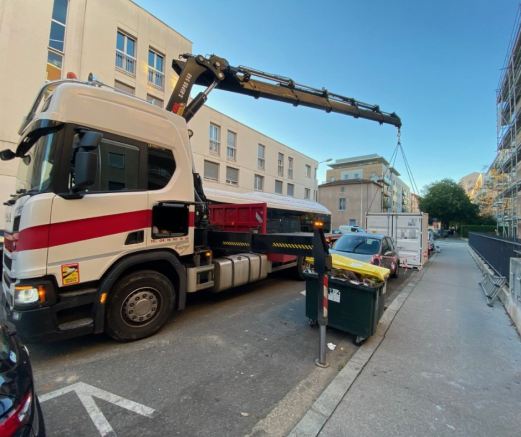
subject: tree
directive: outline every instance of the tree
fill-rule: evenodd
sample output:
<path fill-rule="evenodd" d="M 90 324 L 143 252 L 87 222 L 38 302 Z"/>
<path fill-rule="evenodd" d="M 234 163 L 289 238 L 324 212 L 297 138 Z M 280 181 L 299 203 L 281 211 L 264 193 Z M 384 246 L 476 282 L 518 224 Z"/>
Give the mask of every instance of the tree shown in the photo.
<path fill-rule="evenodd" d="M 421 211 L 429 214 L 430 218 L 437 218 L 441 223 L 443 228 L 447 228 L 450 221 L 471 223 L 476 221 L 479 213 L 479 207 L 472 203 L 462 187 L 452 179 L 447 178 L 440 181 L 437 181 L 428 185 L 424 188 L 424 196 L 420 199 L 419 204 Z"/>

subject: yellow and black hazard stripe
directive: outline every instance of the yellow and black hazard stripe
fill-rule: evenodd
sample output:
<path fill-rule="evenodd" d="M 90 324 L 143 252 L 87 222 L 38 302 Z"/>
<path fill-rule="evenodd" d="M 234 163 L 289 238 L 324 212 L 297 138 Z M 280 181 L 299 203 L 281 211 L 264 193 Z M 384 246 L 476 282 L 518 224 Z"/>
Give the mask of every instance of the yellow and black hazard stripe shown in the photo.
<path fill-rule="evenodd" d="M 298 249 L 311 250 L 313 249 L 313 245 L 298 244 L 278 243 L 272 243 L 272 247 L 287 248 L 294 249 Z"/>
<path fill-rule="evenodd" d="M 249 247 L 250 245 L 249 243 L 245 242 L 228 241 L 224 241 L 221 243 L 225 246 L 234 246 L 239 247 L 237 246 L 244 247 Z"/>

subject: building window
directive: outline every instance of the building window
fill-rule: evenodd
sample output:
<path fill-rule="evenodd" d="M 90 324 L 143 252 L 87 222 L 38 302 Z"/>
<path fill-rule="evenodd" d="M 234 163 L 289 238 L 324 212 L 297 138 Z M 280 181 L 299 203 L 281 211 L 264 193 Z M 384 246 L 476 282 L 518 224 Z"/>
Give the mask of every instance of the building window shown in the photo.
<path fill-rule="evenodd" d="M 351 226 L 355 226 L 357 225 L 356 220 L 357 219 L 349 219 L 349 225 Z"/>
<path fill-rule="evenodd" d="M 210 124 L 209 139 L 209 149 L 210 153 L 214 154 L 219 155 L 220 143 L 220 127 L 216 125 L 212 124 Z"/>
<path fill-rule="evenodd" d="M 205 160 L 204 163 L 204 178 L 216 181 L 220 180 L 219 179 L 219 164 L 209 161 Z"/>
<path fill-rule="evenodd" d="M 258 144 L 258 168 L 264 170 L 265 168 L 265 146 L 260 144 Z"/>
<path fill-rule="evenodd" d="M 284 175 L 284 156 L 282 153 L 278 153 L 278 175 L 283 177 Z"/>
<path fill-rule="evenodd" d="M 288 157 L 288 179 L 293 179 L 293 159 L 292 157 Z"/>
<path fill-rule="evenodd" d="M 287 195 L 290 196 L 294 196 L 294 185 L 288 183 L 287 186 Z"/>
<path fill-rule="evenodd" d="M 346 198 L 339 198 L 338 210 L 341 211 L 345 211 L 346 209 Z"/>
<path fill-rule="evenodd" d="M 146 100 L 154 105 L 159 107 L 162 108 L 164 107 L 164 102 L 163 100 L 149 94 L 147 94 L 147 96 Z"/>
<path fill-rule="evenodd" d="M 46 73 L 46 80 L 61 80 L 64 49 L 66 22 L 68 5 L 68 0 L 54 0 L 48 48 L 48 53 Z"/>
<path fill-rule="evenodd" d="M 344 192 L 345 191 L 345 187 L 340 187 L 340 192 Z"/>
<path fill-rule="evenodd" d="M 264 177 L 259 175 L 255 175 L 254 182 L 254 189 L 257 190 L 262 191 L 263 189 L 264 181 Z"/>
<path fill-rule="evenodd" d="M 280 194 L 284 193 L 283 192 L 283 182 L 278 180 L 275 180 L 275 193 Z"/>
<path fill-rule="evenodd" d="M 237 149 L 236 142 L 237 135 L 233 132 L 229 131 L 227 133 L 227 158 L 231 160 L 236 160 L 236 153 Z"/>
<path fill-rule="evenodd" d="M 311 176 L 311 166 L 307 165 L 305 165 L 305 177 L 306 177 L 310 178 Z"/>
<path fill-rule="evenodd" d="M 128 94 L 135 95 L 135 88 L 124 83 L 116 80 L 114 88 L 117 90 L 122 91 Z"/>
<path fill-rule="evenodd" d="M 164 57 L 151 49 L 149 49 L 148 60 L 148 83 L 149 83 L 162 89 L 164 89 L 164 69 L 163 65 Z"/>
<path fill-rule="evenodd" d="M 357 173 L 354 174 L 354 179 L 359 179 L 359 174 Z"/>
<path fill-rule="evenodd" d="M 238 184 L 238 180 L 239 170 L 235 168 L 230 167 L 226 167 L 226 183 L 232 185 L 237 186 Z"/>
<path fill-rule="evenodd" d="M 305 197 L 303 197 L 307 200 L 310 200 L 310 189 L 306 188 L 305 191 Z"/>
<path fill-rule="evenodd" d="M 135 69 L 136 65 L 135 50 L 136 40 L 132 38 L 126 34 L 118 30 L 117 35 L 116 60 L 116 67 L 131 75 L 135 76 Z"/>

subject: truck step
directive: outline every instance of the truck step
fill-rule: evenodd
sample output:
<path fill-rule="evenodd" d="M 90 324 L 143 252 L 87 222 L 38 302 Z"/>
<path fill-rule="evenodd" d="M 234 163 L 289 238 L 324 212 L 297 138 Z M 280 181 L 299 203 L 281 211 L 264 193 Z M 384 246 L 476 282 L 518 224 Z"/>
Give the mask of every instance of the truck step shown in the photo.
<path fill-rule="evenodd" d="M 93 319 L 91 318 L 85 318 L 77 320 L 60 324 L 59 327 L 60 330 L 64 331 L 76 329 L 84 327 L 91 325 L 93 325 Z"/>

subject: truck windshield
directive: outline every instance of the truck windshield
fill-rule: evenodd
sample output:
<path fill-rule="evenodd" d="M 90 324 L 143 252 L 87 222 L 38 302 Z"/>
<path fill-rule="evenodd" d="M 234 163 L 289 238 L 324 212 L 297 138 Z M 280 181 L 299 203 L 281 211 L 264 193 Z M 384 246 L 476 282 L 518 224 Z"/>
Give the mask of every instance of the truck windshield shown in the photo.
<path fill-rule="evenodd" d="M 52 170 L 56 151 L 58 134 L 56 132 L 40 136 L 38 139 L 20 162 L 17 176 L 16 187 L 17 191 L 24 190 L 34 192 L 43 192 L 52 190 Z"/>

